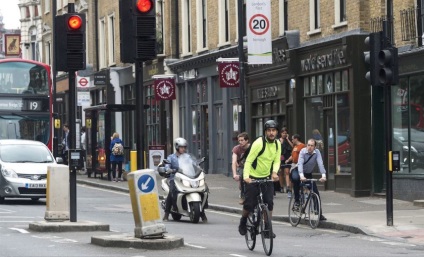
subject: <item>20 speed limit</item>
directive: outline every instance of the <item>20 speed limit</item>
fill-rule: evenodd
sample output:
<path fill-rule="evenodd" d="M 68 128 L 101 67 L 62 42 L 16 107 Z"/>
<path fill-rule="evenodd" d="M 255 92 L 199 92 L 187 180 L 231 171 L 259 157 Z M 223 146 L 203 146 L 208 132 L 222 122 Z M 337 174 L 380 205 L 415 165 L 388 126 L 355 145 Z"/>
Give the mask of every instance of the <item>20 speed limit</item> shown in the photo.
<path fill-rule="evenodd" d="M 253 16 L 252 16 L 250 20 L 249 21 L 249 28 L 252 33 L 256 35 L 262 35 L 266 33 L 269 30 L 270 24 L 269 20 L 265 15 L 261 14 L 257 14 Z"/>

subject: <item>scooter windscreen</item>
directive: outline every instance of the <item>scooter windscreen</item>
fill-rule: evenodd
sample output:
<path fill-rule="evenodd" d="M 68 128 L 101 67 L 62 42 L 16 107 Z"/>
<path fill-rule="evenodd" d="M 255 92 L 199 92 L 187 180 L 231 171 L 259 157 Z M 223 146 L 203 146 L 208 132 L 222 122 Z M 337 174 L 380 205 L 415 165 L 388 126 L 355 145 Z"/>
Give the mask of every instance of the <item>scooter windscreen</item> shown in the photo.
<path fill-rule="evenodd" d="M 187 176 L 191 178 L 195 178 L 198 177 L 203 170 L 202 169 L 198 164 L 199 162 L 196 158 L 196 157 L 190 154 L 186 153 L 184 153 L 178 157 L 179 168 L 178 172 L 182 173 Z"/>

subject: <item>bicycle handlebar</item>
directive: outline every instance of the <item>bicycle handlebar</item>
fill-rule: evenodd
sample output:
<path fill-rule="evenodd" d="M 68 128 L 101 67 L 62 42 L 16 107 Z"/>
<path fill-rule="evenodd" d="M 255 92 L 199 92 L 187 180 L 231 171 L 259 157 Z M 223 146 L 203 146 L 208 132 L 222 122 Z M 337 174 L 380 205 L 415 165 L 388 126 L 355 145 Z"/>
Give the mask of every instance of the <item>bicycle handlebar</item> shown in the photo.
<path fill-rule="evenodd" d="M 252 179 L 251 183 L 250 181 L 251 184 L 256 183 L 261 183 L 270 182 L 274 182 L 274 180 L 270 179 Z"/>
<path fill-rule="evenodd" d="M 320 180 L 318 179 L 307 179 L 302 181 L 306 181 L 313 182 L 311 181 L 317 182 Z"/>

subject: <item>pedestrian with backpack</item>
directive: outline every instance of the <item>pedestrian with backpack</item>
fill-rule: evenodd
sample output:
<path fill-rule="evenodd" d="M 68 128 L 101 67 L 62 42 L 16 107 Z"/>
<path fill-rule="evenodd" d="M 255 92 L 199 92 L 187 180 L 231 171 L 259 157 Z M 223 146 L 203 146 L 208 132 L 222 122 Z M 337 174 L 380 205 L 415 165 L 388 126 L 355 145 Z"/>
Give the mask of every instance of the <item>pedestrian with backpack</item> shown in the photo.
<path fill-rule="evenodd" d="M 110 160 L 112 168 L 111 173 L 112 171 L 112 176 L 108 175 L 109 178 L 111 178 L 111 181 L 116 182 L 114 181 L 119 182 L 121 178 L 122 174 L 122 166 L 124 158 L 124 151 L 123 142 L 119 137 L 119 133 L 115 132 L 114 134 L 113 132 L 112 140 L 110 145 L 110 149 L 111 153 L 110 156 Z M 118 176 L 116 179 L 116 168 L 118 168 Z"/>
<path fill-rule="evenodd" d="M 249 147 L 250 146 L 248 134 L 246 132 L 242 132 L 237 136 L 239 144 L 234 147 L 232 151 L 232 167 L 233 179 L 240 182 L 239 183 L 240 195 L 240 199 L 239 203 L 243 205 L 244 199 L 244 183 L 243 178 L 244 158 L 243 157 L 246 151 Z"/>

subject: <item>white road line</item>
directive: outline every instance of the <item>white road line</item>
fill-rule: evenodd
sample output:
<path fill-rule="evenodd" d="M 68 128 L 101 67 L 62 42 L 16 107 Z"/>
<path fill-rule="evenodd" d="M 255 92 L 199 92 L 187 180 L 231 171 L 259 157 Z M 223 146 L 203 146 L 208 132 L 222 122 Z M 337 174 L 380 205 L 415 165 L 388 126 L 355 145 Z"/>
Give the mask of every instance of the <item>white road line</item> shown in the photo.
<path fill-rule="evenodd" d="M 30 223 L 35 221 L 33 220 L 29 220 L 31 221 L 0 221 L 0 223 Z"/>
<path fill-rule="evenodd" d="M 381 242 L 381 243 L 393 246 L 410 246 L 412 247 L 417 245 L 405 243 L 399 242 Z"/>
<path fill-rule="evenodd" d="M 24 234 L 29 233 L 27 230 L 18 228 L 9 228 L 9 229 L 17 231 Z"/>
<path fill-rule="evenodd" d="M 206 247 L 194 245 L 187 243 L 184 244 L 187 246 L 189 246 L 195 248 L 202 249 L 206 249 Z"/>
<path fill-rule="evenodd" d="M 230 256 L 241 257 L 245 257 L 247 256 L 236 254 L 230 254 Z"/>
<path fill-rule="evenodd" d="M 108 189 L 99 188 L 88 185 L 79 185 L 77 186 L 84 187 L 97 190 L 99 191 L 103 191 L 111 193 L 119 194 L 122 195 L 129 196 L 129 193 L 128 193 L 117 191 L 112 190 Z"/>

